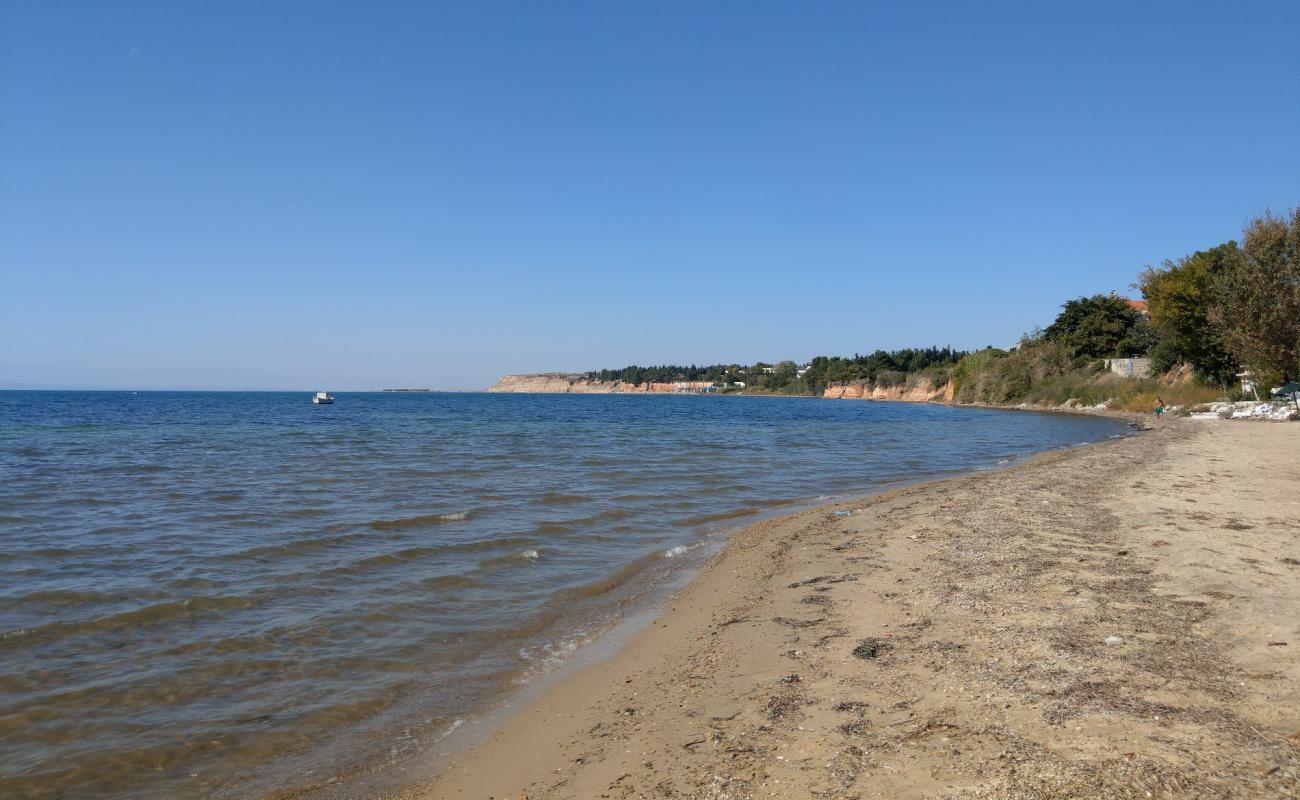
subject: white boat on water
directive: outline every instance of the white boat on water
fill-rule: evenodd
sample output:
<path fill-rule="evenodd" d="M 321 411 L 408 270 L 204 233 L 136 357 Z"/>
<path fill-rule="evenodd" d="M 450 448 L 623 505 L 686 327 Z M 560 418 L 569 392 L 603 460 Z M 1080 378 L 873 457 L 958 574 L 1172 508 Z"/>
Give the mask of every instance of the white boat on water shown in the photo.
<path fill-rule="evenodd" d="M 324 405 L 333 404 L 335 400 L 334 396 L 324 391 L 318 391 L 313 398 L 313 403 L 319 405 Z"/>

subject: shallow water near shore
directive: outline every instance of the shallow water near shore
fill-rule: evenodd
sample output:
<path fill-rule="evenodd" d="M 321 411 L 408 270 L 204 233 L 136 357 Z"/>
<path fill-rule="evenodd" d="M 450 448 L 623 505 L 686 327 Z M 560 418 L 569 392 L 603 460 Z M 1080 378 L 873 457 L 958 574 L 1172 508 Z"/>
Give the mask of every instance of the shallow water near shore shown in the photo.
<path fill-rule="evenodd" d="M 327 784 L 346 773 L 404 761 L 430 747 L 467 715 L 551 666 L 617 617 L 620 607 L 753 515 L 824 498 L 999 465 L 1024 455 L 1122 434 L 1125 423 L 1111 419 L 918 405 L 795 398 L 429 394 L 340 394 L 334 406 L 313 407 L 307 393 L 0 392 L 0 794 L 23 796 L 254 796 Z"/>

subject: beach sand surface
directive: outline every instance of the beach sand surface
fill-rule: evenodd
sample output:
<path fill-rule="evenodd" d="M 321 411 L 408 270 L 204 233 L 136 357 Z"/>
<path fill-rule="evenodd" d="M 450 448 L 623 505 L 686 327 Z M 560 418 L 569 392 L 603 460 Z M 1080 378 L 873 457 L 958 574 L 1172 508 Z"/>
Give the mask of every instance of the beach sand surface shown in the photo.
<path fill-rule="evenodd" d="M 922 485 L 756 524 L 740 533 L 652 625 L 611 658 L 584 668 L 553 686 L 481 743 L 451 758 L 434 781 L 401 797 L 548 800 L 563 798 L 1231 798 L 1300 796 L 1300 424 L 1174 420 L 1140 436 L 1038 457 L 1013 468 Z"/>

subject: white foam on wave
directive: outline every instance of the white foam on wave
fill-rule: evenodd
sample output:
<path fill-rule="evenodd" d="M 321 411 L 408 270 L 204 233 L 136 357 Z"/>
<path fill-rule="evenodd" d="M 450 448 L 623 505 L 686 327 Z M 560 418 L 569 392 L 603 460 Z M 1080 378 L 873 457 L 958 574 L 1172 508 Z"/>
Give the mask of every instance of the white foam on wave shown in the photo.
<path fill-rule="evenodd" d="M 538 550 L 532 549 L 520 552 L 517 557 L 528 560 L 540 560 L 540 554 Z"/>
<path fill-rule="evenodd" d="M 515 685 L 526 685 L 539 676 L 552 671 L 569 661 L 580 648 L 592 641 L 595 631 L 587 626 L 581 626 L 567 637 L 558 641 L 551 641 L 520 648 L 518 653 L 527 666 L 523 673 L 512 680 Z"/>
<path fill-rule="evenodd" d="M 453 733 L 464 723 L 464 719 L 457 719 L 452 722 L 448 728 L 439 735 L 435 741 L 439 742 L 445 739 Z"/>
<path fill-rule="evenodd" d="M 663 558 L 671 558 L 680 556 L 689 552 L 689 548 L 683 545 L 679 545 L 668 549 L 663 553 Z"/>
<path fill-rule="evenodd" d="M 456 512 L 439 515 L 439 519 L 446 521 L 462 521 L 468 518 L 470 512 L 466 511 Z"/>

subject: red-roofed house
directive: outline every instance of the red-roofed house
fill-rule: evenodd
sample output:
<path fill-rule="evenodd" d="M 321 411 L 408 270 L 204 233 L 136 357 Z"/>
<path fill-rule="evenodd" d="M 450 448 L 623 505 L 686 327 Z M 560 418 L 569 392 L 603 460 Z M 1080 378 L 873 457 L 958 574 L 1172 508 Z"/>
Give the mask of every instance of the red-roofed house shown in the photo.
<path fill-rule="evenodd" d="M 1126 297 L 1125 301 L 1131 308 L 1144 315 L 1148 314 L 1147 301 L 1143 300 L 1127 299 Z"/>

